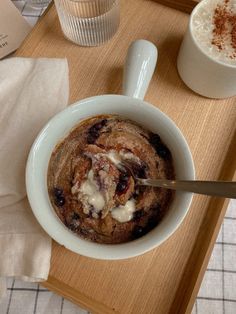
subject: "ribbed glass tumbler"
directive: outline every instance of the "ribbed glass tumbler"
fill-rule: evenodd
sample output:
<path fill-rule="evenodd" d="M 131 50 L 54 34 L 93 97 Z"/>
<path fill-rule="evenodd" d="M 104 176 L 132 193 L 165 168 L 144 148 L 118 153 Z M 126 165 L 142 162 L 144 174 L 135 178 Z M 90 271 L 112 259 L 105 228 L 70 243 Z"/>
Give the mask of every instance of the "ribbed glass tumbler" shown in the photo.
<path fill-rule="evenodd" d="M 59 18 L 62 30 L 66 38 L 67 38 L 77 44 L 84 46 L 96 46 L 104 43 L 110 39 L 116 32 L 119 26 L 120 14 L 119 0 L 54 0 Z"/>

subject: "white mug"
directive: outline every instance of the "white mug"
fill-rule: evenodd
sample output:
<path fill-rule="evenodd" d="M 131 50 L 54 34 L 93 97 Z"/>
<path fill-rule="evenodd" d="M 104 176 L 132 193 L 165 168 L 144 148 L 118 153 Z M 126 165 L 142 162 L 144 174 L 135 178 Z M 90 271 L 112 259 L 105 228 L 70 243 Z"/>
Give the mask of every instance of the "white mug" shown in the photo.
<path fill-rule="evenodd" d="M 236 66 L 219 61 L 208 55 L 203 51 L 194 37 L 193 30 L 193 17 L 200 7 L 205 4 L 208 0 L 203 0 L 195 7 L 191 14 L 187 30 L 180 48 L 177 61 L 177 68 L 180 76 L 186 85 L 195 92 L 203 96 L 211 98 L 227 98 L 236 95 Z"/>

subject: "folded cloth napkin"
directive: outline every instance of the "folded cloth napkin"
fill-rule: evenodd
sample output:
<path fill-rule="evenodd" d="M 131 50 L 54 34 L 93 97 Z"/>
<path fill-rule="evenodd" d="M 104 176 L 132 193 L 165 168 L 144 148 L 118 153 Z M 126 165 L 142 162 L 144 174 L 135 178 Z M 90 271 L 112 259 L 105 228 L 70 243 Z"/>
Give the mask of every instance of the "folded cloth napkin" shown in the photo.
<path fill-rule="evenodd" d="M 4 292 L 4 281 L 9 275 L 29 281 L 42 281 L 47 279 L 50 264 L 51 250 L 51 240 L 39 225 L 33 215 L 26 196 L 25 177 L 25 168 L 28 154 L 33 141 L 40 130 L 51 117 L 67 105 L 69 91 L 67 59 L 51 59 L 41 58 L 37 59 L 23 58 L 10 58 L 0 62 L 0 276 L 1 280 L 0 287 L 0 295 Z"/>

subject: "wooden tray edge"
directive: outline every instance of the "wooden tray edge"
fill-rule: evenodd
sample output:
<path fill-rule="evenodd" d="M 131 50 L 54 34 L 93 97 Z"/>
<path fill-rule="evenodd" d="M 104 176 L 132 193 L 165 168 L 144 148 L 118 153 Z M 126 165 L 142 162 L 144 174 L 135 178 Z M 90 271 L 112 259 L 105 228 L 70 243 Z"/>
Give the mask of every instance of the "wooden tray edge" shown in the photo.
<path fill-rule="evenodd" d="M 198 1 L 196 0 L 187 0 L 189 1 L 183 0 L 177 0 L 179 1 L 173 0 L 153 0 L 156 1 L 158 3 L 171 8 L 185 12 L 190 14 L 194 8 L 198 3 Z"/>
<path fill-rule="evenodd" d="M 80 292 L 61 282 L 55 278 L 51 276 L 49 276 L 47 281 L 41 283 L 43 286 L 56 293 L 62 296 L 85 309 L 92 311 L 92 313 L 97 314 L 95 313 L 102 314 L 118 314 L 118 312 L 101 303 L 91 298 Z M 78 301 L 79 298 L 79 303 Z"/>
<path fill-rule="evenodd" d="M 202 230 L 200 229 L 194 246 L 187 263 L 175 297 L 170 310 L 169 314 L 186 313 L 191 313 L 198 292 L 204 275 L 216 240 L 222 223 L 229 203 L 229 199 L 219 198 L 211 198 L 207 213 L 205 217 L 205 220 L 209 227 Z M 218 180 L 233 180 L 236 176 L 236 158 L 235 160 L 236 152 L 236 133 L 232 132 L 233 135 L 224 161 L 224 165 L 221 171 Z M 213 212 L 214 216 L 211 216 Z"/>

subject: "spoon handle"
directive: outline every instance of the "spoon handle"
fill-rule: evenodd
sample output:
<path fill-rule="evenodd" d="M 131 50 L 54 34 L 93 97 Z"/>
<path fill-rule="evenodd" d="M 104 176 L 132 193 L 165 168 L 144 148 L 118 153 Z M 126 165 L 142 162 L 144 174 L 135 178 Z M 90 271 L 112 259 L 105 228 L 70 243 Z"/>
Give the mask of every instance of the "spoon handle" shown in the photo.
<path fill-rule="evenodd" d="M 161 180 L 149 179 L 138 179 L 138 185 L 145 185 L 159 187 L 176 190 L 180 190 L 200 194 L 223 197 L 236 199 L 236 182 L 226 181 L 179 181 L 165 180 L 159 179 Z"/>

